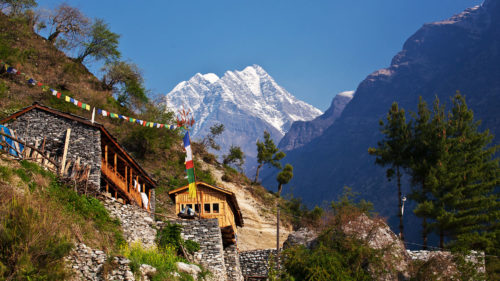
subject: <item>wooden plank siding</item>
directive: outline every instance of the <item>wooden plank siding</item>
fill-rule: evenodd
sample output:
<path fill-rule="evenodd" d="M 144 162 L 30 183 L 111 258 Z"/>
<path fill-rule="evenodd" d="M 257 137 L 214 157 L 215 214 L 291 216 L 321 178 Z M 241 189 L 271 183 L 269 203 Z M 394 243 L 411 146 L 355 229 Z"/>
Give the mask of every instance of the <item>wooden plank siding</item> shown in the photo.
<path fill-rule="evenodd" d="M 190 198 L 188 190 L 181 192 L 175 194 L 176 212 L 177 214 L 182 210 L 182 206 L 186 206 L 188 204 L 192 204 L 194 210 L 195 208 L 195 204 L 199 204 L 199 212 L 197 212 L 200 216 L 202 218 L 208 219 L 217 218 L 221 228 L 228 226 L 232 227 L 236 234 L 237 230 L 233 211 L 228 203 L 227 196 L 226 194 L 216 191 L 201 185 L 198 185 L 197 190 L 197 198 Z M 213 211 L 213 204 L 218 204 L 219 208 L 218 214 Z M 209 204 L 210 208 L 208 212 L 205 209 L 205 204 Z"/>

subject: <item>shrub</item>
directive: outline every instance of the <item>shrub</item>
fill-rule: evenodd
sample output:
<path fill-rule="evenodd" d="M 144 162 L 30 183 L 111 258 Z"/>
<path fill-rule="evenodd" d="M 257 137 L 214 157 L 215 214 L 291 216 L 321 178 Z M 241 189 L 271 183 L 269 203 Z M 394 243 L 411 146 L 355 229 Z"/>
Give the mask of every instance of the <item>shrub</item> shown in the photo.
<path fill-rule="evenodd" d="M 181 246 L 185 248 L 188 253 L 192 254 L 200 249 L 199 245 L 196 241 L 188 240 L 184 241 L 181 236 L 182 225 L 176 224 L 172 224 L 169 222 L 167 222 L 167 225 L 158 231 L 157 234 L 156 242 L 159 248 L 162 249 L 166 247 L 171 247 L 177 251 L 177 253 L 181 253 Z"/>

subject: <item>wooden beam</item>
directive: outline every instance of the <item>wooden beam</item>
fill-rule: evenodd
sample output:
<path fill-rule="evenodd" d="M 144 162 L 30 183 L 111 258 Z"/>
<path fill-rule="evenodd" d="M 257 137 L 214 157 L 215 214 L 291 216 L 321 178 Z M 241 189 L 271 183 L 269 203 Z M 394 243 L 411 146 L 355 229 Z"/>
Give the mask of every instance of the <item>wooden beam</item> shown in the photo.
<path fill-rule="evenodd" d="M 61 163 L 60 175 L 63 175 L 65 169 L 67 154 L 70 140 L 71 128 L 68 128 L 66 134 L 65 144 L 64 146 L 63 157 Z"/>
<path fill-rule="evenodd" d="M 128 182 L 128 177 L 127 179 L 128 173 L 128 168 L 126 164 L 125 166 L 125 180 L 127 191 L 128 192 L 130 192 L 130 188 Z"/>
<path fill-rule="evenodd" d="M 107 165 L 108 161 L 108 145 L 105 145 L 105 162 Z"/>
<path fill-rule="evenodd" d="M 117 154 L 115 151 L 114 156 L 114 166 L 115 174 L 117 174 Z"/>

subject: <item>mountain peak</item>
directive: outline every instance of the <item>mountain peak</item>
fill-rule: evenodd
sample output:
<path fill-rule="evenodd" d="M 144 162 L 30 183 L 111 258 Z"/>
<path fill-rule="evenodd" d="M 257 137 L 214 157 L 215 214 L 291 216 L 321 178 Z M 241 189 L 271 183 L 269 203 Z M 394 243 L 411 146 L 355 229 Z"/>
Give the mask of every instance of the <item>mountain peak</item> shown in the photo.
<path fill-rule="evenodd" d="M 225 125 L 226 130 L 221 138 L 222 151 L 226 151 L 230 145 L 240 145 L 247 156 L 256 157 L 255 140 L 262 136 L 263 131 L 268 131 L 276 142 L 280 140 L 294 121 L 305 121 L 313 119 L 322 113 L 319 109 L 297 99 L 274 81 L 272 77 L 259 65 L 246 66 L 243 70 L 236 70 L 228 71 L 220 78 L 211 73 L 202 75 L 198 73 L 188 81 L 179 83 L 167 96 L 172 111 L 181 107 L 190 108 L 196 122 L 192 131 L 193 137 L 203 138 L 209 131 L 210 126 L 216 123 L 221 123 Z"/>

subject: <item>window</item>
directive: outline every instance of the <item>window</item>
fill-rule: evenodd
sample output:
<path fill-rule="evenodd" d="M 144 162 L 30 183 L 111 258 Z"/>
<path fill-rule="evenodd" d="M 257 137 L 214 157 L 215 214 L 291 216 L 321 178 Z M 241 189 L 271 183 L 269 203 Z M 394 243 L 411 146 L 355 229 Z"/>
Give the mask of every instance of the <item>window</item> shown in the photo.
<path fill-rule="evenodd" d="M 180 212 L 181 210 L 182 212 L 185 208 L 185 205 L 183 204 L 181 204 Z"/>
<path fill-rule="evenodd" d="M 198 213 L 200 212 L 200 204 L 195 204 L 195 212 Z"/>
<path fill-rule="evenodd" d="M 213 213 L 219 213 L 219 204 L 217 203 L 213 203 L 213 209 L 212 207 Z"/>
<path fill-rule="evenodd" d="M 206 213 L 210 213 L 211 212 L 210 209 L 210 204 L 204 204 L 204 212 Z"/>
<path fill-rule="evenodd" d="M 189 208 L 193 209 L 193 208 L 192 204 L 186 204 L 186 207 Z"/>

